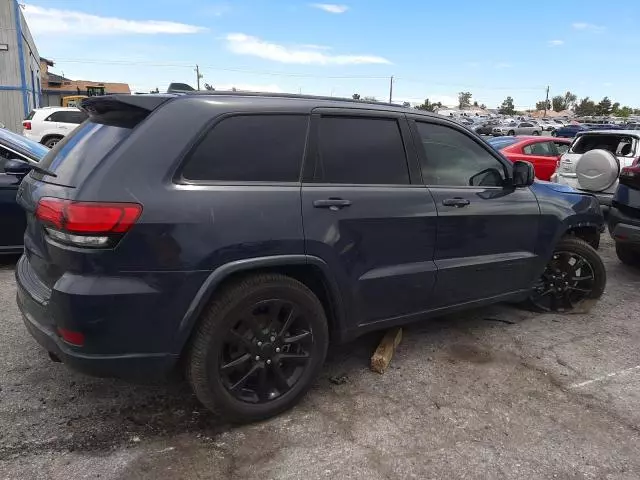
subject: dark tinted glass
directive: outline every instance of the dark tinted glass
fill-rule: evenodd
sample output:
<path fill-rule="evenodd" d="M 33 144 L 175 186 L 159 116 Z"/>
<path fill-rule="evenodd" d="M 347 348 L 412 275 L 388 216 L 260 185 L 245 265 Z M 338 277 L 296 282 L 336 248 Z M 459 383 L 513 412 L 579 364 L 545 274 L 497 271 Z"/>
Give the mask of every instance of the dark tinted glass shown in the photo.
<path fill-rule="evenodd" d="M 548 156 L 555 156 L 556 154 L 555 145 L 551 142 L 537 142 L 523 147 L 523 152 L 525 155 Z"/>
<path fill-rule="evenodd" d="M 426 163 L 423 167 L 422 172 L 424 182 L 428 185 L 467 186 L 500 186 L 504 177 L 504 166 L 486 150 L 468 136 L 452 128 L 439 125 L 418 122 L 417 127 L 426 156 Z"/>
<path fill-rule="evenodd" d="M 315 182 L 353 184 L 409 184 L 409 177 L 405 151 L 398 123 L 392 119 L 341 117 L 322 117 L 320 122 L 318 156 L 316 168 L 313 179 Z"/>
<path fill-rule="evenodd" d="M 43 167 L 55 173 L 56 177 L 51 179 L 52 182 L 64 185 L 74 186 L 81 181 L 121 142 L 129 136 L 131 129 L 123 128 L 88 122 L 79 127 L 71 134 L 67 136 L 52 149 L 41 161 Z M 35 172 L 31 175 L 41 178 L 46 175 Z"/>
<path fill-rule="evenodd" d="M 183 177 L 190 180 L 217 181 L 231 181 L 294 182 L 299 180 L 300 169 L 305 146 L 308 123 L 308 117 L 303 115 L 246 115 L 227 118 L 216 124 L 213 128 L 197 146 L 188 159 L 182 173 Z"/>
<path fill-rule="evenodd" d="M 85 113 L 81 111 L 59 111 L 50 115 L 47 120 L 56 122 L 67 123 L 79 124 L 83 122 L 87 117 Z"/>

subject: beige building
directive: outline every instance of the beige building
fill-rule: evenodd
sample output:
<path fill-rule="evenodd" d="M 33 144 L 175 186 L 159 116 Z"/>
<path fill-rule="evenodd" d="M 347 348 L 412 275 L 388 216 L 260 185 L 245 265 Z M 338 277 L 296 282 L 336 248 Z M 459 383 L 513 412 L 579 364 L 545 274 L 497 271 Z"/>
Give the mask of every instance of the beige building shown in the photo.
<path fill-rule="evenodd" d="M 66 96 L 81 95 L 86 95 L 90 96 L 97 95 L 122 93 L 127 94 L 131 93 L 129 85 L 125 83 L 99 82 L 84 80 L 72 80 L 51 72 L 49 72 L 49 67 L 54 67 L 54 61 L 41 57 L 40 60 L 40 73 L 42 88 L 42 104 L 45 106 L 58 106 L 62 105 L 62 98 Z"/>

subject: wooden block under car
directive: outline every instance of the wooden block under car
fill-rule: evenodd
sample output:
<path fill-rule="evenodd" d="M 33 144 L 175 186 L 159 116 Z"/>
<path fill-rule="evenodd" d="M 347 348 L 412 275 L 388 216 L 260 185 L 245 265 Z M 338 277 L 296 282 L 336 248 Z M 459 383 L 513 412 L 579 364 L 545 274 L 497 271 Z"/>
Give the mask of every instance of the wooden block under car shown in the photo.
<path fill-rule="evenodd" d="M 402 328 L 395 328 L 387 331 L 371 358 L 371 370 L 381 374 L 385 372 L 389 365 L 395 351 L 402 338 Z"/>

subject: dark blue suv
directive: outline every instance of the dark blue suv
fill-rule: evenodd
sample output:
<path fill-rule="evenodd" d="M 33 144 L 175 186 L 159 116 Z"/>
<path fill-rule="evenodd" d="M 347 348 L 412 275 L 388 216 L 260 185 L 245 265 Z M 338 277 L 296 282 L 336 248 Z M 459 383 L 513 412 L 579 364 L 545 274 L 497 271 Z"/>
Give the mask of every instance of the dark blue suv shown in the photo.
<path fill-rule="evenodd" d="M 599 298 L 605 286 L 605 269 L 596 251 L 604 221 L 596 198 L 553 183 L 534 182 L 532 164 L 508 161 L 473 133 L 446 118 L 390 105 L 296 95 L 197 94 L 92 97 L 82 103 L 90 118 L 55 147 L 23 181 L 17 198 L 28 216 L 24 255 L 17 264 L 18 303 L 30 332 L 53 358 L 93 375 L 148 377 L 184 365 L 195 393 L 205 405 L 235 420 L 253 420 L 273 415 L 293 405 L 310 386 L 320 370 L 330 341 L 346 341 L 363 333 L 454 311 L 501 301 L 525 301 L 539 310 L 567 310 L 585 299 Z"/>

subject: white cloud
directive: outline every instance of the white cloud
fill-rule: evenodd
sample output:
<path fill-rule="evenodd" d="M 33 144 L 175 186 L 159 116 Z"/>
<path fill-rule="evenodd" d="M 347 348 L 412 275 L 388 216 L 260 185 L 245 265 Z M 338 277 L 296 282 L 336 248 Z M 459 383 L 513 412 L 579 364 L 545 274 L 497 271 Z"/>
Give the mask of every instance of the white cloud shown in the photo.
<path fill-rule="evenodd" d="M 318 3 L 314 3 L 309 5 L 314 8 L 320 9 L 326 12 L 335 14 L 339 14 L 343 13 L 347 11 L 349 7 L 345 5 L 335 4 Z"/>
<path fill-rule="evenodd" d="M 300 47 L 290 47 L 270 42 L 251 36 L 241 33 L 233 33 L 226 36 L 227 44 L 229 50 L 236 54 L 256 56 L 262 58 L 283 63 L 293 64 L 338 65 L 361 64 L 390 64 L 391 62 L 383 57 L 370 55 L 330 55 L 316 49 Z"/>
<path fill-rule="evenodd" d="M 588 31 L 599 32 L 604 31 L 605 27 L 592 24 L 584 22 L 574 22 L 573 24 L 572 22 L 572 27 L 577 30 L 583 30 Z"/>
<path fill-rule="evenodd" d="M 564 44 L 564 41 L 562 40 L 557 39 L 553 40 L 549 40 L 548 43 L 549 46 L 560 46 Z"/>
<path fill-rule="evenodd" d="M 167 21 L 143 20 L 130 20 L 113 17 L 103 17 L 76 11 L 42 7 L 26 4 L 23 10 L 30 29 L 34 34 L 61 33 L 69 35 L 115 35 L 138 34 L 191 34 L 205 31 L 207 28 L 186 24 Z"/>

